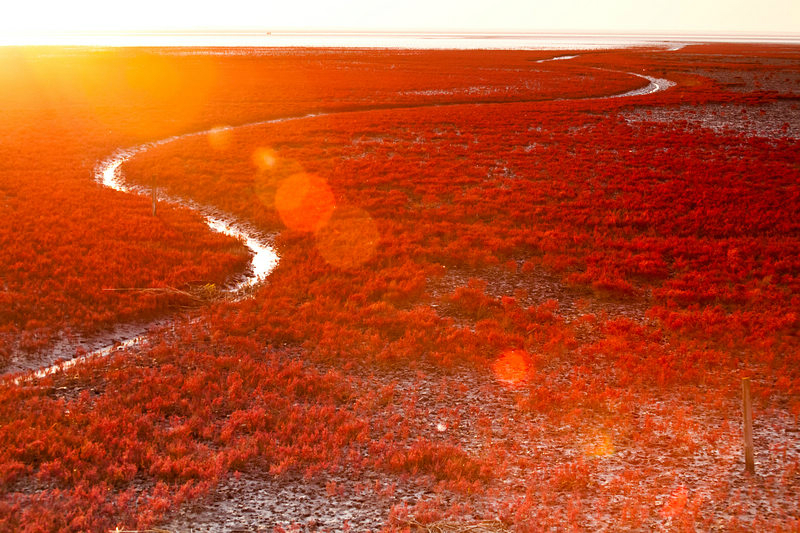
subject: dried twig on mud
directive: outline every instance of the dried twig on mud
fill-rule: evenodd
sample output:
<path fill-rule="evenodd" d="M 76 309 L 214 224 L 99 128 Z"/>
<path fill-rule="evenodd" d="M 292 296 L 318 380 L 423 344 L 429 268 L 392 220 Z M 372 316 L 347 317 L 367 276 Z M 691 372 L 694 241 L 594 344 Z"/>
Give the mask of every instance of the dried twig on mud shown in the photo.
<path fill-rule="evenodd" d="M 173 533 L 169 530 L 163 529 L 155 529 L 137 530 L 133 530 L 121 529 L 118 527 L 112 530 L 109 530 L 109 533 Z"/>
<path fill-rule="evenodd" d="M 423 524 L 412 518 L 404 521 L 404 525 L 411 527 L 412 531 L 430 533 L 507 533 L 511 531 L 501 522 L 497 520 L 490 520 L 470 523 L 450 522 L 445 521 Z"/>
<path fill-rule="evenodd" d="M 187 290 L 178 289 L 170 286 L 164 287 L 125 288 L 104 288 L 103 291 L 126 292 L 140 292 L 181 296 L 200 303 L 210 302 L 218 297 L 220 292 L 215 284 L 210 283 L 191 287 Z"/>

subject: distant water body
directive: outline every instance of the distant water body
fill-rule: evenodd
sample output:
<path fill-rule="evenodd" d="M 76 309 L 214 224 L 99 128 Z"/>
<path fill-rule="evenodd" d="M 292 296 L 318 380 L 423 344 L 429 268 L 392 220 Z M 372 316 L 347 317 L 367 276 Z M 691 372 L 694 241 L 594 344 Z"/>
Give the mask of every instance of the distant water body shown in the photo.
<path fill-rule="evenodd" d="M 248 32 L 192 33 L 183 32 L 179 33 L 67 34 L 53 34 L 16 38 L 14 43 L 0 38 L 0 44 L 15 45 L 115 46 L 126 47 L 140 46 L 153 47 L 289 47 L 426 49 L 454 49 L 583 50 L 657 46 L 662 47 L 676 47 L 693 42 L 767 42 L 800 43 L 800 35 L 790 36 L 697 35 L 687 36 L 652 35 L 560 34 L 392 33 L 310 33 L 288 32 Z"/>

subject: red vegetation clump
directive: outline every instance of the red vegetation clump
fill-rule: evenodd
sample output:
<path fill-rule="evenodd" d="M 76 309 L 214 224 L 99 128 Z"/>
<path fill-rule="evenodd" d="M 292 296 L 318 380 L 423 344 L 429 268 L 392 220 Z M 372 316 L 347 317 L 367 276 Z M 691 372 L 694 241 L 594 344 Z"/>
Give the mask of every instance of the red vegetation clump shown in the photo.
<path fill-rule="evenodd" d="M 577 82 L 586 74 L 575 69 L 553 83 L 548 69 L 535 69 L 512 82 L 502 75 L 475 77 L 476 70 L 489 66 L 509 75 L 528 65 L 531 55 L 511 52 L 464 54 L 449 51 L 431 52 L 436 60 L 414 53 L 347 51 L 265 51 L 254 54 L 184 56 L 160 50 L 62 50 L 50 48 L 7 48 L 0 58 L 4 112 L 0 150 L 2 169 L 0 207 L 7 224 L 0 239 L 4 250 L 0 265 L 5 285 L 0 313 L 0 366 L 14 359 L 36 358 L 61 333 L 89 334 L 119 322 L 149 319 L 183 301 L 147 293 L 109 294 L 107 288 L 184 286 L 196 282 L 220 284 L 244 266 L 244 250 L 229 239 L 207 234 L 198 218 L 162 207 L 160 220 L 147 219 L 147 201 L 99 189 L 91 176 L 99 161 L 117 149 L 181 133 L 213 127 L 205 150 L 222 150 L 231 142 L 223 125 L 330 110 L 442 103 L 490 100 L 545 99 L 582 90 Z M 622 74 L 614 76 L 594 76 L 597 94 L 620 92 L 638 84 Z M 322 69 L 326 75 L 309 84 L 314 69 Z M 284 216 L 296 216 L 305 206 L 285 211 Z M 146 171 L 149 176 L 160 173 L 159 163 Z M 213 179 L 227 180 L 225 173 Z"/>
<path fill-rule="evenodd" d="M 337 374 L 321 374 L 283 353 L 266 349 L 258 359 L 241 360 L 236 354 L 253 344 L 232 339 L 216 344 L 215 353 L 194 351 L 190 338 L 198 332 L 185 329 L 180 351 L 169 342 L 153 340 L 145 355 L 109 361 L 96 360 L 81 366 L 76 377 L 57 375 L 39 381 L 36 386 L 3 387 L 3 414 L 2 488 L 4 497 L 0 524 L 3 530 L 96 530 L 112 528 L 117 522 L 147 528 L 171 506 L 206 492 L 209 485 L 230 470 L 259 468 L 277 475 L 287 470 L 334 461 L 365 429 L 364 423 L 341 409 L 352 393 Z"/>
<path fill-rule="evenodd" d="M 382 242 L 371 262 L 342 274 L 322 265 L 307 286 L 334 284 L 324 297 L 307 301 L 314 316 L 331 316 L 321 308 L 350 280 L 381 276 L 385 265 L 404 263 L 408 272 L 425 271 L 438 264 L 452 270 L 488 268 L 514 259 L 560 273 L 567 284 L 590 287 L 598 297 L 649 298 L 650 316 L 666 319 L 646 326 L 664 351 L 664 339 L 678 339 L 666 358 L 679 357 L 697 339 L 726 350 L 763 348 L 760 339 L 771 338 L 772 364 L 791 355 L 781 334 L 797 327 L 792 295 L 797 291 L 797 206 L 781 193 L 796 186 L 798 161 L 790 139 L 770 141 L 696 132 L 682 123 L 669 126 L 626 122 L 623 115 L 628 100 L 594 100 L 585 102 L 432 107 L 341 114 L 238 129 L 231 150 L 207 154 L 203 138 L 191 138 L 149 151 L 125 166 L 132 180 L 161 160 L 161 178 L 171 191 L 216 202 L 270 230 L 289 226 L 278 243 L 288 254 L 269 292 L 279 292 L 285 274 L 301 276 L 299 269 L 288 269 L 297 248 L 304 264 L 317 261 L 313 235 L 302 236 L 278 217 L 272 207 L 287 168 L 304 168 L 324 178 L 338 204 L 359 206 L 374 220 Z M 474 279 L 446 299 L 454 316 L 478 321 L 504 315 L 500 300 L 487 294 Z M 278 162 L 267 171 L 253 168 L 249 154 L 267 145 Z M 688 320 L 695 333 L 680 324 L 678 316 L 724 308 L 723 320 Z M 678 87 L 662 98 L 679 101 L 710 98 L 702 89 Z M 362 290 L 361 283 L 344 291 L 350 303 Z M 226 175 L 224 192 L 216 187 L 212 176 Z M 676 367 L 675 378 L 686 373 Z"/>
<path fill-rule="evenodd" d="M 211 205 L 274 234 L 281 263 L 249 300 L 213 303 L 135 350 L 40 379 L 0 385 L 0 530 L 72 530 L 152 526 L 184 503 L 203 497 L 235 472 L 268 477 L 339 475 L 325 486 L 329 498 L 343 497 L 350 481 L 377 474 L 437 496 L 395 510 L 386 529 L 404 530 L 403 516 L 430 521 L 458 518 L 495 519 L 518 528 L 632 529 L 738 527 L 735 494 L 748 481 L 735 477 L 737 437 L 725 421 L 737 416 L 737 378 L 757 377 L 759 407 L 795 417 L 800 413 L 797 316 L 800 263 L 800 161 L 796 138 L 747 136 L 683 121 L 668 123 L 632 117 L 634 111 L 714 104 L 752 105 L 798 97 L 791 90 L 738 92 L 697 70 L 737 70 L 742 49 L 699 47 L 670 53 L 650 49 L 585 53 L 569 61 L 534 63 L 551 52 L 262 51 L 242 56 L 169 56 L 151 50 L 72 58 L 87 69 L 127 64 L 131 109 L 66 71 L 57 71 L 73 87 L 44 91 L 31 112 L 19 104 L 14 132 L 46 108 L 44 102 L 80 93 L 79 110 L 92 102 L 98 118 L 83 124 L 91 149 L 64 140 L 65 161 L 102 157 L 114 146 L 186 131 L 209 130 L 149 148 L 122 165 L 126 179 Z M 127 273 L 139 242 L 154 250 L 142 263 L 139 283 L 187 283 L 198 276 L 222 278 L 242 267 L 241 250 L 200 230 L 198 221 L 179 208 L 148 218 L 146 201 L 100 190 L 92 181 L 90 164 L 65 173 L 57 192 L 47 192 L 29 147 L 52 154 L 41 131 L 23 144 L 0 147 L 18 169 L 19 184 L 4 185 L 6 208 L 27 223 L 3 238 L 36 240 L 47 216 L 28 200 L 10 207 L 8 190 L 34 190 L 53 205 L 54 221 L 85 192 L 92 198 L 53 234 L 98 217 L 104 230 L 86 229 L 85 242 L 105 242 L 114 250 L 95 277 L 85 255 L 72 271 L 57 269 L 58 250 L 44 246 L 3 264 L 4 301 L 34 309 L 40 299 L 59 303 L 58 323 L 25 311 L 55 332 L 65 324 L 92 327 L 123 318 L 153 314 L 166 303 L 108 297 L 80 308 L 76 303 Z M 137 75 L 151 61 L 177 92 L 188 79 L 199 79 L 198 100 L 162 95 Z M 796 49 L 744 48 L 767 71 L 796 72 Z M 770 499 L 770 514 L 754 519 L 766 529 L 790 529 L 798 511 L 783 498 Z M 605 99 L 648 83 L 625 72 L 670 79 L 678 85 L 655 94 Z M 797 477 L 782 475 L 757 486 L 766 499 L 798 489 Z M 40 293 L 21 281 L 26 260 L 54 282 Z M 15 311 L 3 318 L 12 337 L 36 328 Z M 99 133 L 112 116 L 122 121 L 109 140 Z M 174 124 L 157 118 L 170 105 L 178 105 Z M 115 214 L 140 212 L 135 228 Z M 696 464 L 715 473 L 701 481 L 692 470 Z M 784 465 L 798 459 L 784 449 Z"/>

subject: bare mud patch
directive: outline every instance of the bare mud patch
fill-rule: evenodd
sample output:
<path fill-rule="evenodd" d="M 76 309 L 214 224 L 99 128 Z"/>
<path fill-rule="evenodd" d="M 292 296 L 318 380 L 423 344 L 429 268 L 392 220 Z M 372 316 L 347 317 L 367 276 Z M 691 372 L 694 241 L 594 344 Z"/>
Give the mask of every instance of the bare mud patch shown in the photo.
<path fill-rule="evenodd" d="M 772 91 L 780 93 L 797 93 L 800 86 L 800 72 L 796 71 L 797 61 L 785 61 L 772 70 L 764 70 L 759 63 L 758 68 L 737 70 L 725 69 L 703 69 L 691 72 L 699 75 L 710 78 L 724 86 L 728 90 L 739 93 L 749 93 L 757 91 Z M 765 59 L 764 64 L 770 64 Z"/>
<path fill-rule="evenodd" d="M 693 126 L 711 129 L 719 133 L 731 132 L 748 137 L 764 137 L 772 139 L 788 138 L 793 139 L 800 139 L 800 101 L 780 100 L 772 102 L 752 105 L 734 104 L 709 104 L 701 106 L 681 106 L 665 108 L 657 107 L 642 107 L 626 112 L 622 116 L 628 123 L 643 122 L 675 123 L 686 122 Z"/>
<path fill-rule="evenodd" d="M 383 526 L 385 518 L 393 505 L 406 501 L 415 501 L 419 495 L 409 488 L 401 489 L 383 482 L 375 475 L 356 483 L 342 476 L 331 476 L 324 479 L 305 480 L 302 476 L 284 476 L 280 477 L 258 476 L 251 473 L 229 478 L 205 501 L 180 510 L 170 521 L 160 527 L 169 531 L 221 533 L 226 532 L 271 532 L 280 530 L 333 532 L 356 531 L 379 531 Z"/>
<path fill-rule="evenodd" d="M 730 394 L 713 409 L 702 406 L 709 400 L 682 394 L 678 386 L 650 392 L 626 391 L 603 406 L 581 406 L 578 401 L 570 414 L 558 407 L 552 412 L 528 406 L 531 397 L 569 395 L 574 381 L 591 378 L 580 372 L 605 373 L 608 368 L 576 369 L 567 353 L 561 358 L 540 361 L 525 382 L 512 387 L 498 379 L 490 370 L 471 367 L 444 369 L 424 362 L 413 368 L 379 369 L 367 367 L 354 368 L 349 375 L 359 389 L 380 391 L 387 402 L 370 417 L 370 441 L 409 447 L 420 440 L 461 450 L 474 460 L 492 463 L 492 477 L 479 482 L 479 491 L 455 491 L 424 472 L 414 474 L 394 473 L 381 469 L 340 466 L 308 478 L 297 472 L 276 476 L 252 469 L 223 480 L 205 500 L 179 508 L 161 528 L 174 532 L 343 531 L 377 531 L 403 523 L 402 517 L 422 517 L 425 509 L 438 508 L 444 516 L 464 524 L 507 518 L 510 509 L 522 506 L 533 516 L 544 516 L 543 528 L 564 526 L 568 522 L 591 531 L 629 530 L 633 531 L 672 530 L 689 523 L 702 530 L 726 530 L 736 527 L 791 528 L 796 518 L 796 495 L 800 489 L 800 432 L 796 418 L 783 410 L 769 410 L 757 402 L 754 423 L 756 475 L 745 474 L 739 401 Z M 638 486 L 642 494 L 630 494 L 631 486 Z M 382 435 L 395 431 L 388 441 Z"/>

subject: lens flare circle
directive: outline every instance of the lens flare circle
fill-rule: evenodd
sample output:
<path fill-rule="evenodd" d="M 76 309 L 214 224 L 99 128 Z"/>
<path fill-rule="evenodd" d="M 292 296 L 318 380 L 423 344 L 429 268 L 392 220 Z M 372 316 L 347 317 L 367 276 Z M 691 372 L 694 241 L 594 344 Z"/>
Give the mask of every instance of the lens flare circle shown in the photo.
<path fill-rule="evenodd" d="M 277 190 L 275 197 L 275 204 L 282 222 L 289 228 L 300 231 L 309 232 L 314 232 L 325 226 L 332 214 L 335 206 L 334 197 L 326 181 L 322 178 L 312 174 L 304 173 L 297 173 L 282 181 Z"/>
<path fill-rule="evenodd" d="M 518 386 L 524 383 L 528 379 L 532 366 L 531 356 L 526 352 L 522 350 L 510 350 L 505 352 L 493 362 L 492 368 L 498 381 L 510 386 Z"/>
<path fill-rule="evenodd" d="M 255 166 L 261 171 L 265 171 L 273 168 L 276 164 L 278 160 L 277 153 L 273 149 L 265 147 L 259 147 L 253 152 L 252 159 Z"/>
<path fill-rule="evenodd" d="M 609 432 L 604 431 L 597 434 L 584 446 L 585 455 L 593 457 L 607 457 L 614 454 L 615 450 L 613 438 Z"/>
<path fill-rule="evenodd" d="M 230 147 L 233 134 L 233 129 L 228 126 L 220 125 L 222 126 L 217 126 L 208 131 L 207 138 L 209 145 L 214 151 L 225 151 Z"/>
<path fill-rule="evenodd" d="M 379 234 L 376 224 L 370 215 L 362 209 L 352 206 L 343 206 L 335 209 L 327 223 L 316 233 L 316 243 L 318 251 L 330 265 L 344 269 L 357 267 L 369 260 L 374 255 L 379 239 Z"/>

